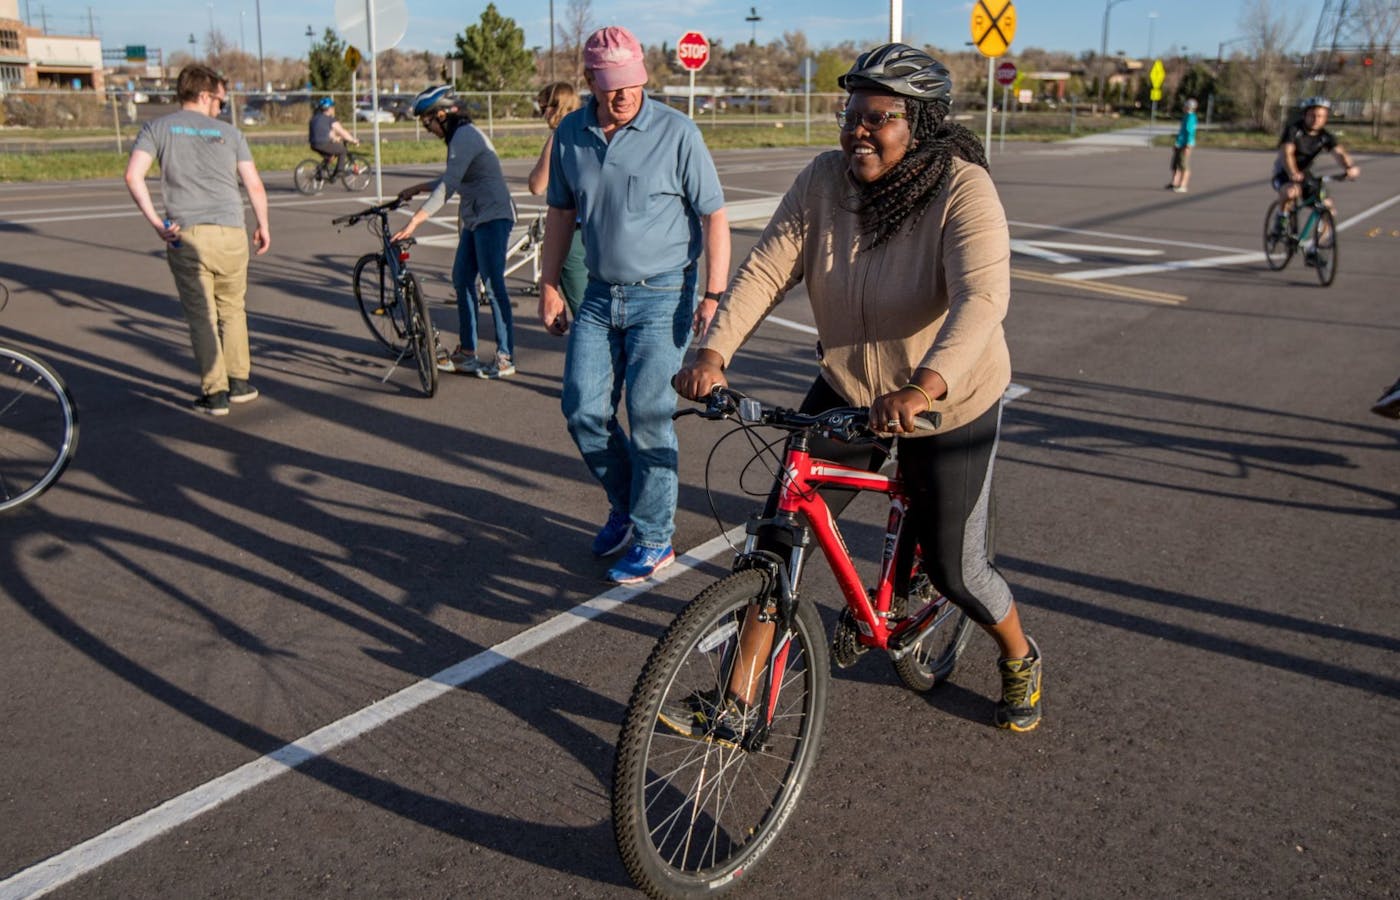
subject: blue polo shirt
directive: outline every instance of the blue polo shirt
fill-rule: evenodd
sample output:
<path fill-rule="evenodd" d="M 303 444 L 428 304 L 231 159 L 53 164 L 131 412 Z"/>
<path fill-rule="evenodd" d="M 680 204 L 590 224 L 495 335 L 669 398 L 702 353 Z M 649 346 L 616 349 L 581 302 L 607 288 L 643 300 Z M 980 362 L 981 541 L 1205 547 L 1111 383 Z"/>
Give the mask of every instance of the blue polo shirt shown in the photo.
<path fill-rule="evenodd" d="M 686 115 L 648 98 L 631 122 L 614 132 L 611 143 L 606 140 L 597 119 L 597 99 L 590 97 L 583 107 L 563 118 L 556 130 L 551 158 L 547 203 L 551 207 L 575 210 L 582 227 L 586 266 L 591 278 L 613 284 L 630 284 L 692 265 L 701 254 L 703 239 L 700 218 L 724 208 L 724 198 L 714 164 L 697 126 Z"/>

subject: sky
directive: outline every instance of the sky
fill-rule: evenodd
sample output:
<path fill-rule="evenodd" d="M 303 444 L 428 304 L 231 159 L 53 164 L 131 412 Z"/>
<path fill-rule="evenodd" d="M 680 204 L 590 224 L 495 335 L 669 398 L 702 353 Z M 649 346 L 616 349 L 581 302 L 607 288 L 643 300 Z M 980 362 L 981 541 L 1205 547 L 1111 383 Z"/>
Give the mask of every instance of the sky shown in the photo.
<path fill-rule="evenodd" d="M 212 26 L 252 54 L 258 53 L 258 16 L 260 12 L 264 54 L 271 56 L 303 56 L 308 48 L 307 25 L 319 36 L 336 21 L 334 0 L 222 0 L 218 3 L 171 3 L 161 0 L 18 0 L 21 14 L 38 27 L 42 11 L 48 17 L 50 33 L 88 33 L 89 14 L 105 48 L 137 44 L 160 48 L 167 54 L 188 50 L 191 32 L 200 42 Z M 841 0 L 688 0 L 686 14 L 677 14 L 671 4 L 654 0 L 592 0 L 592 17 L 598 25 L 618 24 L 628 26 L 645 44 L 673 43 L 683 32 L 694 29 L 732 45 L 755 36 L 761 44 L 780 39 L 785 32 L 801 30 L 816 48 L 850 39 L 865 47 L 888 40 L 889 2 Z M 1112 0 L 1107 50 L 1138 57 L 1176 53 L 1214 57 L 1221 43 L 1243 35 L 1246 9 L 1254 9 L 1255 0 Z M 1015 4 L 1017 24 L 1009 55 L 1014 60 L 1017 50 L 1031 47 L 1078 52 L 1099 50 L 1107 0 L 1025 0 Z M 453 37 L 478 20 L 487 0 L 405 0 L 409 21 L 399 49 L 443 52 L 453 48 Z M 942 0 L 904 0 L 903 41 L 957 50 L 970 39 L 971 3 Z M 548 47 L 550 0 L 497 0 L 497 9 L 523 27 L 527 46 Z M 1305 50 L 1311 43 L 1323 6 L 1323 0 L 1265 0 L 1298 23 L 1296 49 Z M 556 24 L 562 21 L 568 0 L 553 0 Z M 1005 0 L 985 0 L 996 12 Z M 746 22 L 753 7 L 762 21 Z"/>

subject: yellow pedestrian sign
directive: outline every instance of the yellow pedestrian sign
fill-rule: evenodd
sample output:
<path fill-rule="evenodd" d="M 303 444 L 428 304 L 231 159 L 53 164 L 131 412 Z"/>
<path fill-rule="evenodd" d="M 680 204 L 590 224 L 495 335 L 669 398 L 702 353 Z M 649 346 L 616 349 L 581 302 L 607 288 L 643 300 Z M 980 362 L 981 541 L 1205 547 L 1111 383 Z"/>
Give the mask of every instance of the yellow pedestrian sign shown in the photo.
<path fill-rule="evenodd" d="M 1161 59 L 1156 59 L 1150 70 L 1150 83 L 1153 88 L 1160 89 L 1164 81 L 1165 75 L 1165 70 Z"/>
<path fill-rule="evenodd" d="M 353 71 L 358 69 L 363 57 L 355 46 L 347 46 L 344 55 L 344 60 L 347 67 Z"/>
<path fill-rule="evenodd" d="M 1013 41 L 1015 30 L 1015 10 L 1011 0 L 977 0 L 971 15 L 971 36 L 974 44 L 982 55 L 989 58 L 996 58 L 1004 55 Z"/>

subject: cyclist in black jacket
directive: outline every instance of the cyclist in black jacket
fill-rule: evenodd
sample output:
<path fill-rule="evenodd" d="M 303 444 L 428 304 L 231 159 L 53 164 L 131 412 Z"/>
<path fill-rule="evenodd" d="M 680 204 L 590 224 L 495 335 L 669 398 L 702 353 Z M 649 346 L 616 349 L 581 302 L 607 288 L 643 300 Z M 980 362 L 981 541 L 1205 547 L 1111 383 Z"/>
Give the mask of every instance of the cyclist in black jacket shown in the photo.
<path fill-rule="evenodd" d="M 1315 96 L 1304 100 L 1300 105 L 1303 111 L 1301 120 L 1288 126 L 1281 137 L 1272 182 L 1284 211 L 1290 211 L 1303 193 L 1303 186 L 1309 176 L 1309 169 L 1316 158 L 1324 152 L 1330 152 L 1344 168 L 1348 179 L 1359 178 L 1360 171 L 1346 151 L 1325 127 L 1330 114 L 1331 104 L 1327 97 Z"/>

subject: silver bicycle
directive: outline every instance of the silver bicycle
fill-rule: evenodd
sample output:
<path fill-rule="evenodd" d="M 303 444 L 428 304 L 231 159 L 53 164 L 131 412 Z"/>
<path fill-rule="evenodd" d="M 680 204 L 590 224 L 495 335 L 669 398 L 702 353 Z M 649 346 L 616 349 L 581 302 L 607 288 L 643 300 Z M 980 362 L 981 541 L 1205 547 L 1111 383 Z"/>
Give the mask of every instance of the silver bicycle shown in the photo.
<path fill-rule="evenodd" d="M 58 480 L 75 454 L 78 438 L 78 410 L 62 378 L 44 360 L 0 338 L 0 513 L 13 510 L 36 498 Z M 8 304 L 9 289 L 0 283 L 0 311 Z"/>

